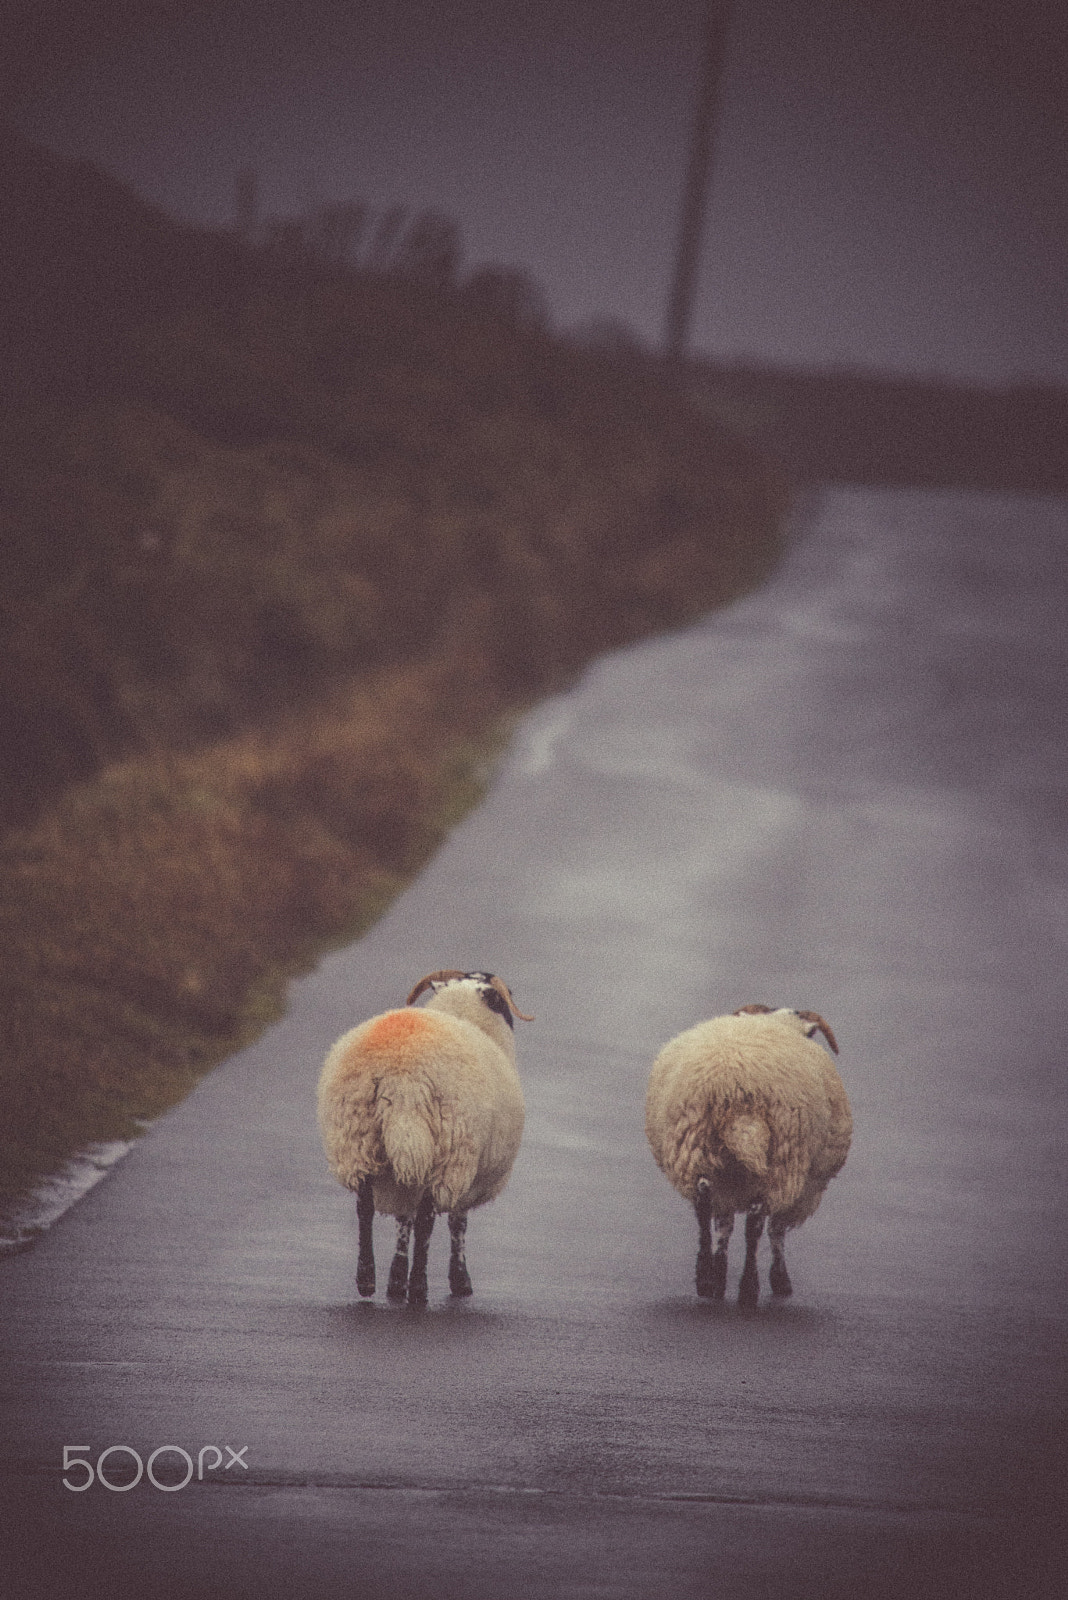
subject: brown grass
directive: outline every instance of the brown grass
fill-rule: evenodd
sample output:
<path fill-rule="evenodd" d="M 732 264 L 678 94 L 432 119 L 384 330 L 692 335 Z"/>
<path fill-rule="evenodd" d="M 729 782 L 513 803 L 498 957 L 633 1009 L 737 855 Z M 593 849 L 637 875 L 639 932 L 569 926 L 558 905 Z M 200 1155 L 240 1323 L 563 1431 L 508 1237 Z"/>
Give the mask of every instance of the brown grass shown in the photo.
<path fill-rule="evenodd" d="M 182 1097 L 204 1070 L 256 1034 L 282 1011 L 286 980 L 331 942 L 355 937 L 377 916 L 477 795 L 493 746 L 495 700 L 455 664 L 394 669 L 269 732 L 255 731 L 187 755 L 142 757 L 114 765 L 89 784 L 74 787 L 31 828 L 11 832 L 0 851 L 0 921 L 7 955 L 1 977 L 5 1113 L 0 1158 L 0 1196 L 15 1196 L 85 1141 L 128 1137 L 148 1118 Z"/>

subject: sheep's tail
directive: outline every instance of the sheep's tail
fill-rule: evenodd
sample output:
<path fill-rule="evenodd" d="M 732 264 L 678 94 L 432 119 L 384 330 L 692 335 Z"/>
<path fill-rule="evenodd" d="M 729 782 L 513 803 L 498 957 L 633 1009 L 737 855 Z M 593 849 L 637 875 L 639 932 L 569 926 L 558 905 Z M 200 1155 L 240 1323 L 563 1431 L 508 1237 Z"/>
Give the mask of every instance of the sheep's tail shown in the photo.
<path fill-rule="evenodd" d="M 436 1156 L 435 1116 L 425 1084 L 408 1074 L 383 1079 L 378 1086 L 376 1103 L 383 1148 L 397 1183 L 404 1187 L 423 1188 L 429 1183 Z"/>
<path fill-rule="evenodd" d="M 766 1122 L 757 1115 L 742 1113 L 732 1117 L 721 1130 L 722 1142 L 730 1153 L 755 1176 L 761 1178 L 767 1178 L 770 1141 L 770 1131 Z"/>

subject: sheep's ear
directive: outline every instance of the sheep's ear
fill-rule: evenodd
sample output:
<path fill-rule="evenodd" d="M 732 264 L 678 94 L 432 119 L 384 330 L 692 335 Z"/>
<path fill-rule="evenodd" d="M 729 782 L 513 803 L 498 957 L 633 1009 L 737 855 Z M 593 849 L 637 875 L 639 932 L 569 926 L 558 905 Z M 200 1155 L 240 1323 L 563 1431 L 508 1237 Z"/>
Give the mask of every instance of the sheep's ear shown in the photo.
<path fill-rule="evenodd" d="M 771 1014 L 772 1008 L 766 1005 L 758 1003 L 750 1003 L 737 1008 L 733 1015 L 754 1014 Z"/>
<path fill-rule="evenodd" d="M 817 1013 L 801 1009 L 797 1014 L 807 1023 L 811 1025 L 806 1031 L 809 1038 L 818 1031 L 823 1033 L 831 1049 L 836 1055 L 840 1052 L 833 1032 L 829 1024 Z"/>
<path fill-rule="evenodd" d="M 406 1000 L 405 1005 L 412 1005 L 426 989 L 437 983 L 463 977 L 467 975 L 459 970 L 439 970 L 421 978 L 411 991 Z"/>

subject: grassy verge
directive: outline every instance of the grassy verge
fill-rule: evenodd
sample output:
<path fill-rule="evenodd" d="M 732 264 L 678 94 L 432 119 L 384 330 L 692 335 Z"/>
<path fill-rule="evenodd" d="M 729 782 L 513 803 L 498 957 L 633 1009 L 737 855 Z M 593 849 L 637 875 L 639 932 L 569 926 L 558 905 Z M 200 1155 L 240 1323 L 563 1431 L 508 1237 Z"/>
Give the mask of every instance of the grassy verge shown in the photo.
<path fill-rule="evenodd" d="M 1 1196 L 10 1201 L 85 1142 L 133 1136 L 140 1123 L 180 1099 L 202 1073 L 281 1014 L 286 982 L 332 942 L 356 936 L 369 925 L 478 795 L 494 742 L 500 704 L 470 681 L 456 683 L 457 664 L 397 668 L 335 695 L 296 718 L 182 755 L 141 757 L 115 764 L 89 783 L 73 787 L 30 828 L 9 832 L 0 851 L 0 919 L 7 956 L 2 978 L 4 1127 Z"/>
<path fill-rule="evenodd" d="M 58 381 L 65 343 L 51 349 L 51 379 L 9 396 L 0 410 L 0 731 L 7 759 L 0 766 L 0 922 L 6 953 L 0 977 L 0 1207 L 87 1142 L 127 1137 L 279 1013 L 287 980 L 331 944 L 364 930 L 476 798 L 511 717 L 603 650 L 695 616 L 758 582 L 777 555 L 787 487 L 768 465 L 649 364 L 572 347 L 532 320 L 396 273 L 328 269 L 193 241 L 158 216 L 132 234 L 125 196 L 113 229 L 121 269 L 139 285 L 162 273 L 203 268 L 199 300 L 122 316 L 98 231 L 93 234 L 101 296 L 82 392 Z M 7 301 L 41 292 L 32 252 Z M 108 209 L 96 174 L 92 216 Z M 62 234 L 46 239 L 53 276 Z M 27 229 L 47 205 L 26 203 Z"/>

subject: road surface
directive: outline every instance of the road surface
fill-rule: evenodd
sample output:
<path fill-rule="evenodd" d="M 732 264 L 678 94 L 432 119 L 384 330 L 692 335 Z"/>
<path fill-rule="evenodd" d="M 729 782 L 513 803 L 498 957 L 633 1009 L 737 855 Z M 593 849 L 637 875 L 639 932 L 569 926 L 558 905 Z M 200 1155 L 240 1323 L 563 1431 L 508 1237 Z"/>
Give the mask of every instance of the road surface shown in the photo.
<path fill-rule="evenodd" d="M 1062 824 L 1068 785 L 1068 504 L 1062 500 L 843 491 L 819 495 L 799 511 L 792 553 L 767 589 L 691 629 L 613 656 L 526 720 L 488 798 L 372 933 L 296 986 L 286 1020 L 207 1080 L 29 1252 L 3 1260 L 2 1533 L 11 1594 L 59 1600 L 96 1596 L 526 1600 L 653 1600 L 653 1596 L 1049 1600 L 1065 1592 L 1066 1369 L 1064 989 L 1068 859 Z M 439 966 L 498 970 L 536 1021 L 516 1026 L 529 1123 L 510 1189 L 469 1226 L 472 1301 L 448 1300 L 446 1229 L 435 1235 L 426 1311 L 356 1300 L 354 1202 L 326 1172 L 314 1123 L 313 1090 L 324 1049 L 352 1021 L 401 1001 L 414 979 Z M 733 1302 L 742 1255 L 736 1230 L 727 1304 L 699 1303 L 692 1291 L 697 1228 L 645 1148 L 641 1105 L 651 1056 L 680 1027 L 751 1000 L 818 1009 L 834 1026 L 857 1124 L 853 1151 L 817 1215 L 789 1240 L 794 1299 L 746 1312 Z M 64 1446 L 115 1486 L 64 1487 Z M 137 1454 L 165 1486 L 187 1475 L 185 1488 L 118 1487 Z M 389 1222 L 379 1223 L 378 1259 L 388 1264 Z"/>

